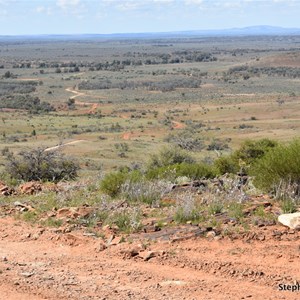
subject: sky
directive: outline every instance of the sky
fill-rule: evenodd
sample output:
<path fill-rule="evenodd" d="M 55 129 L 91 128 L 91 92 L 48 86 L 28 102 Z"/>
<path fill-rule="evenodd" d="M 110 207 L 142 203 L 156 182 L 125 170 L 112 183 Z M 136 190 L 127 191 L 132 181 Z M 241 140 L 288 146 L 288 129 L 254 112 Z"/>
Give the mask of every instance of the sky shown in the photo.
<path fill-rule="evenodd" d="M 0 0 L 0 35 L 25 35 L 48 34 L 82 34 L 86 33 L 97 34 L 151 32 L 163 32 L 193 30 L 222 29 L 263 25 L 277 26 L 291 28 L 300 28 L 300 0 Z"/>

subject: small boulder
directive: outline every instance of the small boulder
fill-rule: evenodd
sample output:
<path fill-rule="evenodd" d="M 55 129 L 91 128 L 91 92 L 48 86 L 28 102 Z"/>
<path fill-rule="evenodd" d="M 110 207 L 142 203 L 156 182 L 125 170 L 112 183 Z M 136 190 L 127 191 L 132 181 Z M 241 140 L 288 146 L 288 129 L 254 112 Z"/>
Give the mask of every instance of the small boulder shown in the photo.
<path fill-rule="evenodd" d="M 297 213 L 283 214 L 278 217 L 278 222 L 285 226 L 289 227 L 291 229 L 300 230 L 300 212 L 295 212 Z"/>
<path fill-rule="evenodd" d="M 19 186 L 19 189 L 22 195 L 23 194 L 32 195 L 42 191 L 42 186 L 39 182 L 31 181 L 33 182 L 28 182 L 23 184 Z"/>
<path fill-rule="evenodd" d="M 14 190 L 10 188 L 2 182 L 0 180 L 0 194 L 4 196 L 8 196 L 14 194 L 15 191 Z"/>

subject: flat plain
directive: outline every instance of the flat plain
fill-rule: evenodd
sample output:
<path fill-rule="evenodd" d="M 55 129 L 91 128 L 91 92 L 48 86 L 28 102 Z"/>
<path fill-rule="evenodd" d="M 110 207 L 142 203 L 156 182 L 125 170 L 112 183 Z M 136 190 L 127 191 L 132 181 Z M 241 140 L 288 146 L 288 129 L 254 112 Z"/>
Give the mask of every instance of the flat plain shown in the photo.
<path fill-rule="evenodd" d="M 214 173 L 214 161 L 232 154 L 247 140 L 254 142 L 250 148 L 256 150 L 255 140 L 268 139 L 286 143 L 300 136 L 300 36 L 280 36 L 198 37 L 115 39 L 74 37 L 64 40 L 58 37 L 22 38 L 0 38 L 0 299 L 17 300 L 26 299 L 113 299 L 299 299 L 299 291 L 281 290 L 280 285 L 299 286 L 300 275 L 298 266 L 300 232 L 278 223 L 278 215 L 299 211 L 299 182 L 279 185 L 276 193 L 260 190 L 254 186 L 251 175 L 237 170 Z M 31 182 L 10 176 L 6 170 L 8 160 L 25 150 L 32 154 L 36 148 L 43 154 L 62 153 L 79 162 L 80 168 L 76 180 L 36 180 Z M 179 147 L 188 150 L 183 162 L 171 161 L 168 165 L 149 167 L 149 161 L 159 163 L 161 149 L 176 149 L 165 153 L 181 154 Z M 243 170 L 245 161 L 234 161 Z M 19 173 L 27 169 L 16 160 L 20 167 Z M 43 162 L 35 164 L 45 169 Z M 180 176 L 181 172 L 192 176 Z"/>

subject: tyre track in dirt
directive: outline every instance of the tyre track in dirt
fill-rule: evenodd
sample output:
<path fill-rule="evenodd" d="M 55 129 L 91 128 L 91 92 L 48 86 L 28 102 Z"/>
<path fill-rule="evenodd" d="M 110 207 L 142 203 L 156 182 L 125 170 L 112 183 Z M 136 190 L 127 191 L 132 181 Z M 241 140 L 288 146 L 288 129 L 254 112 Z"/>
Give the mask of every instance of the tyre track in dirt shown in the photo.
<path fill-rule="evenodd" d="M 250 244 L 240 240 L 236 241 L 225 240 L 219 241 L 210 241 L 203 237 L 174 243 L 154 243 L 147 246 L 147 250 L 158 251 L 163 254 L 146 261 L 139 256 L 129 257 L 123 254 L 136 247 L 143 247 L 139 242 L 115 244 L 102 251 L 98 248 L 102 239 L 86 237 L 81 229 L 67 234 L 58 229 L 46 229 L 18 222 L 11 218 L 0 218 L 0 294 L 5 295 L 6 299 L 79 299 L 112 299 L 116 300 L 131 299 L 175 299 L 259 299 L 298 299 L 299 293 L 279 292 L 277 284 L 282 283 L 290 283 L 299 278 L 300 272 L 296 262 L 300 257 L 294 241 L 274 241 L 254 242 Z"/>

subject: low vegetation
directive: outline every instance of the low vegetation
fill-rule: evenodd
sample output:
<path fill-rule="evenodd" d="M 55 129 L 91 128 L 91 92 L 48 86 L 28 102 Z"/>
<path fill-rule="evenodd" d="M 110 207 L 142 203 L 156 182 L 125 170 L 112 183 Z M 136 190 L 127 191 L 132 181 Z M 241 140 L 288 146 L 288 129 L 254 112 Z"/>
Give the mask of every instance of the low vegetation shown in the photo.
<path fill-rule="evenodd" d="M 6 167 L 6 171 L 10 177 L 18 180 L 27 181 L 44 181 L 57 182 L 63 180 L 71 180 L 76 178 L 78 174 L 79 165 L 75 162 L 73 158 L 69 158 L 60 153 L 56 151 L 47 151 L 43 148 L 39 148 L 34 150 L 22 151 L 16 155 L 10 152 L 6 153 L 7 162 Z"/>

